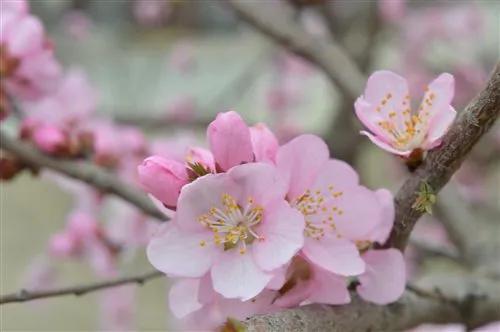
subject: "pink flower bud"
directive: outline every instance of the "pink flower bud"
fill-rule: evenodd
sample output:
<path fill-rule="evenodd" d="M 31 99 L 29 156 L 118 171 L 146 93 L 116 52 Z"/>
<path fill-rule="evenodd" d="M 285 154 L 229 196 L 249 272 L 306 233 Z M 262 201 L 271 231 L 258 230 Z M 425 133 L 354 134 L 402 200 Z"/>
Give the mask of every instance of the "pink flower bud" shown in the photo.
<path fill-rule="evenodd" d="M 97 221 L 90 215 L 86 213 L 80 211 L 76 211 L 71 214 L 68 219 L 69 224 L 68 225 L 68 229 L 70 233 L 74 235 L 78 239 L 82 239 L 95 236 L 98 232 L 99 228 Z"/>
<path fill-rule="evenodd" d="M 77 241 L 72 234 L 64 232 L 60 232 L 62 233 L 57 233 L 52 236 L 49 243 L 49 250 L 51 254 L 57 257 L 67 257 L 72 255 L 76 253 L 77 247 Z"/>
<path fill-rule="evenodd" d="M 152 156 L 145 159 L 142 164 L 138 166 L 139 180 L 145 191 L 151 194 L 156 198 L 169 207 L 175 207 L 182 187 L 188 183 L 188 177 L 185 166 L 184 164 L 174 160 L 168 159 L 158 156 Z"/>
<path fill-rule="evenodd" d="M 279 145 L 276 137 L 266 125 L 260 123 L 250 128 L 251 138 L 252 143 L 256 161 L 270 161 L 274 162 Z"/>
<path fill-rule="evenodd" d="M 253 161 L 253 155 L 252 144 L 250 134 L 250 130 L 238 113 L 231 111 L 224 113 L 219 113 L 214 121 L 208 126 L 207 133 L 210 148 L 214 156 L 217 165 L 223 172 L 234 166 Z"/>
<path fill-rule="evenodd" d="M 34 130 L 32 138 L 37 147 L 46 153 L 53 154 L 57 153 L 63 149 L 67 144 L 67 137 L 59 127 L 48 125 L 45 125 L 38 127 Z"/>

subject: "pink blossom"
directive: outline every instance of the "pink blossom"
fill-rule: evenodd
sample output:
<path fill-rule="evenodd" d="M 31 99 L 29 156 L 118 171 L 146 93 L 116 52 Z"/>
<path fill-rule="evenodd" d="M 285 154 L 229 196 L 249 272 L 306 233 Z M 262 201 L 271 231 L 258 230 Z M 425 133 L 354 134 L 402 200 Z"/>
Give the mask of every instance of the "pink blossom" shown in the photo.
<path fill-rule="evenodd" d="M 66 150 L 69 143 L 68 140 L 68 136 L 59 128 L 55 126 L 47 125 L 42 125 L 44 126 L 37 127 L 32 134 L 33 140 L 37 147 L 43 151 L 50 154 L 57 154 L 62 152 Z"/>
<path fill-rule="evenodd" d="M 254 126 L 250 128 L 251 139 L 256 162 L 257 161 L 269 161 L 274 162 L 279 146 L 278 140 L 265 124 L 259 123 Z"/>
<path fill-rule="evenodd" d="M 194 98 L 190 96 L 180 96 L 170 102 L 167 107 L 167 114 L 169 119 L 176 120 L 182 122 L 188 122 L 194 119 L 196 115 L 196 103 Z"/>
<path fill-rule="evenodd" d="M 93 237 L 98 235 L 99 229 L 98 223 L 96 219 L 91 215 L 85 212 L 81 211 L 73 211 L 68 217 L 68 222 L 67 231 L 74 235 L 78 239 L 84 239 Z"/>
<path fill-rule="evenodd" d="M 238 113 L 231 111 L 224 113 L 219 113 L 214 121 L 211 122 L 207 130 L 207 135 L 210 147 L 215 159 L 216 166 L 224 171 L 228 170 L 234 166 L 253 161 L 254 158 L 250 130 Z"/>
<path fill-rule="evenodd" d="M 189 41 L 183 41 L 177 43 L 173 45 L 169 58 L 169 66 L 173 69 L 177 71 L 182 73 L 186 73 L 191 71 L 196 67 L 195 51 L 193 43 Z"/>
<path fill-rule="evenodd" d="M 397 23 L 405 17 L 406 8 L 407 4 L 406 5 L 406 0 L 378 0 L 378 8 L 380 16 L 387 22 L 392 23 Z"/>
<path fill-rule="evenodd" d="M 176 220 L 165 225 L 163 230 L 153 238 L 148 247 L 148 259 L 158 269 L 170 275 L 197 278 L 210 272 L 214 290 L 225 297 L 247 300 L 261 292 L 273 276 L 272 271 L 287 263 L 303 245 L 303 217 L 283 199 L 286 187 L 273 166 L 261 163 L 252 163 L 234 167 L 226 173 L 206 175 L 183 187 L 177 206 Z"/>
<path fill-rule="evenodd" d="M 168 159 L 158 156 L 152 156 L 145 159 L 142 164 L 138 166 L 139 180 L 144 190 L 151 194 L 168 207 L 175 207 L 182 187 L 189 182 L 188 174 L 184 164 L 174 160 Z"/>
<path fill-rule="evenodd" d="M 274 299 L 274 304 L 280 307 L 294 307 L 300 305 L 311 303 L 318 303 L 336 305 L 350 303 L 350 295 L 347 288 L 348 282 L 346 278 L 335 274 L 323 269 L 316 265 L 309 262 L 300 256 L 296 256 L 288 268 L 284 277 L 285 282 L 272 289 L 282 289 Z"/>
<path fill-rule="evenodd" d="M 53 89 L 60 74 L 60 68 L 54 58 L 51 45 L 47 42 L 43 26 L 39 19 L 28 14 L 26 2 L 3 1 L 0 16 L 0 28 L 2 32 L 0 39 L 0 60 L 2 64 L 2 83 L 8 94 L 25 99 L 33 99 L 37 98 Z"/>
<path fill-rule="evenodd" d="M 79 41 L 83 40 L 89 36 L 90 30 L 92 26 L 92 22 L 90 18 L 84 11 L 75 9 L 65 13 L 63 19 L 64 27 L 70 37 L 74 38 Z"/>
<path fill-rule="evenodd" d="M 103 331 L 131 331 L 135 330 L 135 317 L 136 311 L 135 304 L 137 300 L 136 297 L 136 287 L 133 285 L 127 285 L 104 290 L 99 296 L 99 319 L 100 329 Z"/>
<path fill-rule="evenodd" d="M 68 232 L 55 233 L 51 238 L 49 245 L 49 249 L 51 254 L 57 257 L 68 257 L 76 254 L 78 249 L 78 241 L 76 237 L 72 234 Z"/>
<path fill-rule="evenodd" d="M 242 301 L 234 299 L 227 299 L 214 292 L 211 286 L 210 276 L 199 279 L 188 279 L 188 278 L 177 280 L 170 289 L 168 297 L 169 301 L 169 306 L 174 315 L 178 320 L 175 327 L 184 330 L 214 330 L 222 325 L 230 318 L 241 320 L 257 314 L 270 313 L 274 312 L 277 308 L 272 306 L 272 301 L 275 295 L 273 291 L 265 290 L 251 300 L 246 301 Z"/>
<path fill-rule="evenodd" d="M 359 184 L 358 175 L 349 165 L 341 161 L 329 158 L 328 148 L 320 138 L 312 135 L 302 135 L 279 148 L 276 160 L 277 167 L 288 182 L 288 192 L 287 197 L 291 204 L 305 216 L 304 246 L 301 252 L 307 260 L 327 272 L 342 276 L 359 276 L 361 284 L 364 288 L 360 288 L 360 295 L 370 301 L 375 302 L 395 301 L 403 292 L 405 280 L 404 262 L 400 251 L 366 251 L 375 242 L 384 243 L 388 237 L 394 221 L 394 208 L 392 196 L 387 190 L 372 191 Z M 375 293 L 377 289 L 384 289 L 386 286 L 387 295 Z M 392 278 L 387 277 L 391 273 Z"/>
<path fill-rule="evenodd" d="M 358 118 L 371 132 L 362 130 L 361 134 L 365 135 L 375 144 L 381 148 L 397 155 L 408 157 L 415 149 L 428 150 L 440 145 L 443 136 L 455 118 L 456 112 L 450 104 L 454 93 L 454 79 L 452 75 L 444 73 L 430 83 L 418 112 L 412 112 L 410 104 L 407 81 L 396 74 L 389 71 L 377 71 L 369 77 L 364 94 L 356 100 L 355 107 Z"/>
<path fill-rule="evenodd" d="M 161 25 L 170 14 L 172 10 L 171 5 L 169 1 L 147 0 L 135 0 L 133 4 L 133 14 L 138 23 L 147 26 L 156 26 Z"/>

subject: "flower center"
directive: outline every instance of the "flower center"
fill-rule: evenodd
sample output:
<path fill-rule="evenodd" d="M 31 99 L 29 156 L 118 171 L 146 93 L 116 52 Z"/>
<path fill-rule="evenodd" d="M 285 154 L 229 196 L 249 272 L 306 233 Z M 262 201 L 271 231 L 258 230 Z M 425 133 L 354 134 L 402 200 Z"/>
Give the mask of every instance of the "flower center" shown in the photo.
<path fill-rule="evenodd" d="M 212 207 L 208 212 L 198 217 L 198 221 L 204 226 L 210 229 L 213 233 L 213 240 L 216 245 L 222 246 L 224 250 L 229 250 L 238 247 L 241 254 L 245 254 L 247 244 L 251 244 L 256 239 L 262 241 L 264 238 L 258 235 L 253 228 L 257 226 L 262 221 L 264 209 L 260 206 L 256 205 L 252 197 L 248 197 L 246 206 L 243 209 L 230 194 L 223 194 L 221 198 L 221 205 L 218 207 Z M 199 246 L 206 246 L 205 242 L 201 241 Z"/>
<path fill-rule="evenodd" d="M 380 121 L 376 124 L 392 138 L 391 144 L 396 148 L 402 149 L 415 148 L 421 145 L 427 133 L 425 129 L 428 125 L 431 113 L 430 110 L 434 103 L 436 97 L 435 93 L 431 91 L 427 88 L 423 101 L 416 114 L 413 113 L 409 105 L 409 95 L 405 96 L 401 108 L 393 109 L 388 109 L 388 101 L 392 98 L 392 94 L 388 93 L 381 101 L 374 111 L 381 113 L 383 108 L 386 110 L 388 119 Z M 402 120 L 397 120 L 398 111 L 402 116 Z"/>
<path fill-rule="evenodd" d="M 337 233 L 337 237 L 341 238 L 341 236 L 336 229 L 335 219 L 344 214 L 342 210 L 335 204 L 335 200 L 342 196 L 344 192 L 335 190 L 334 185 L 328 185 L 328 194 L 324 194 L 322 190 L 320 189 L 314 191 L 308 190 L 293 203 L 293 206 L 303 214 L 305 218 L 305 222 L 306 226 L 304 231 L 304 235 L 318 240 L 322 238 L 328 231 Z"/>

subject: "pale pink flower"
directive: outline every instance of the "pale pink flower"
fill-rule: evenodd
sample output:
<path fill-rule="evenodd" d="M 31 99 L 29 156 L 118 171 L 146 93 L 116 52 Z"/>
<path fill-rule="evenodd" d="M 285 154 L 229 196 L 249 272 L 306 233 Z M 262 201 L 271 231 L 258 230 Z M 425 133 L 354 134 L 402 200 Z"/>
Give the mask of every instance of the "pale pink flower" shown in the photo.
<path fill-rule="evenodd" d="M 91 18 L 82 10 L 74 9 L 65 13 L 63 17 L 63 22 L 64 28 L 70 37 L 74 38 L 79 41 L 86 39 L 90 35 L 90 30 L 93 24 Z"/>
<path fill-rule="evenodd" d="M 346 278 L 335 274 L 323 269 L 316 265 L 309 262 L 300 256 L 295 256 L 283 277 L 283 283 L 267 287 L 278 290 L 283 289 L 280 293 L 276 295 L 273 302 L 276 306 L 283 307 L 292 307 L 312 303 L 318 303 L 334 305 L 346 304 L 350 302 L 351 298 L 347 287 L 348 283 Z"/>
<path fill-rule="evenodd" d="M 147 0 L 135 0 L 133 4 L 133 13 L 134 17 L 139 24 L 147 26 L 158 26 L 162 24 L 168 17 L 172 11 L 172 6 L 169 1 Z"/>
<path fill-rule="evenodd" d="M 169 102 L 167 106 L 167 113 L 168 119 L 183 122 L 188 122 L 192 120 L 196 117 L 196 103 L 195 99 L 191 96 L 186 95 L 182 95 Z"/>
<path fill-rule="evenodd" d="M 406 0 L 378 0 L 378 9 L 379 13 L 383 20 L 389 23 L 397 23 L 405 17 L 406 11 Z"/>
<path fill-rule="evenodd" d="M 182 163 L 171 159 L 167 159 L 159 156 L 152 156 L 145 159 L 137 168 L 140 182 L 144 190 L 152 195 L 167 206 L 172 208 L 176 206 L 179 195 L 182 187 L 189 182 L 188 172 L 187 174 L 186 166 Z"/>
<path fill-rule="evenodd" d="M 276 292 L 265 290 L 251 300 L 246 301 L 242 301 L 235 299 L 227 299 L 214 292 L 211 286 L 210 278 L 208 275 L 200 279 L 194 279 L 186 278 L 177 280 L 170 289 L 168 297 L 170 309 L 178 321 L 174 320 L 175 328 L 186 330 L 214 330 L 222 325 L 230 318 L 241 320 L 254 315 L 275 312 L 277 308 L 272 306 L 272 302 Z"/>
<path fill-rule="evenodd" d="M 274 162 L 276 157 L 279 146 L 278 140 L 272 132 L 264 123 L 259 123 L 254 126 L 250 128 L 250 132 L 252 145 L 255 158 L 255 161 L 267 161 Z"/>
<path fill-rule="evenodd" d="M 69 232 L 63 231 L 64 232 L 57 233 L 52 236 L 49 242 L 49 253 L 57 257 L 69 257 L 77 254 L 79 245 L 78 240 L 74 235 Z"/>
<path fill-rule="evenodd" d="M 124 286 L 116 287 L 105 290 L 99 294 L 99 320 L 100 330 L 105 331 L 134 331 L 136 328 L 136 287 L 135 285 L 126 285 Z"/>
<path fill-rule="evenodd" d="M 0 16 L 0 28 L 2 32 L 0 38 L 0 60 L 2 64 L 2 81 L 9 95 L 26 99 L 33 99 L 37 98 L 53 89 L 60 74 L 60 68 L 53 56 L 52 46 L 46 39 L 44 28 L 39 19 L 29 14 L 26 2 L 3 1 Z"/>
<path fill-rule="evenodd" d="M 62 130 L 56 126 L 48 125 L 41 125 L 43 126 L 36 127 L 32 133 L 32 137 L 33 141 L 40 150 L 49 154 L 57 154 L 61 152 L 66 150 L 69 143 L 68 140 L 68 135 Z"/>
<path fill-rule="evenodd" d="M 312 135 L 302 135 L 279 148 L 276 160 L 278 170 L 287 179 L 289 187 L 287 197 L 291 204 L 305 216 L 304 246 L 301 252 L 307 260 L 324 270 L 342 276 L 359 276 L 360 285 L 360 295 L 367 300 L 378 303 L 396 300 L 403 293 L 405 284 L 404 261 L 400 252 L 396 250 L 387 250 L 365 251 L 371 247 L 374 242 L 384 243 L 388 237 L 394 221 L 394 208 L 392 196 L 387 190 L 372 191 L 359 184 L 358 175 L 349 165 L 341 161 L 329 158 L 328 148 L 320 138 Z M 377 293 L 376 289 L 384 289 L 384 294 Z"/>
<path fill-rule="evenodd" d="M 376 71 L 368 80 L 364 94 L 356 100 L 355 106 L 356 114 L 360 120 L 371 132 L 362 131 L 372 142 L 381 148 L 397 155 L 408 157 L 415 149 L 429 150 L 439 145 L 442 137 L 447 131 L 456 116 L 456 112 L 450 104 L 454 93 L 454 79 L 452 75 L 446 73 L 442 74 L 429 84 L 421 105 L 416 113 L 411 110 L 407 81 L 395 73 L 388 71 Z"/>
<path fill-rule="evenodd" d="M 169 56 L 169 66 L 173 69 L 177 71 L 182 73 L 186 73 L 192 71 L 196 68 L 195 49 L 193 43 L 190 41 L 180 41 L 173 45 L 171 52 Z"/>
<path fill-rule="evenodd" d="M 163 230 L 151 240 L 147 251 L 150 262 L 158 269 L 170 275 L 198 278 L 210 271 L 214 290 L 228 298 L 250 299 L 262 291 L 273 276 L 272 271 L 287 263 L 303 244 L 303 217 L 284 200 L 286 189 L 285 184 L 271 165 L 262 163 L 252 163 L 234 167 L 226 173 L 206 175 L 183 187 L 177 206 L 176 220 L 165 225 Z"/>
<path fill-rule="evenodd" d="M 216 163 L 217 168 L 223 171 L 227 171 L 232 167 L 243 163 L 252 162 L 254 159 L 250 130 L 239 114 L 233 111 L 223 113 L 219 113 L 214 121 L 212 121 L 208 127 L 207 132 L 208 141 Z"/>

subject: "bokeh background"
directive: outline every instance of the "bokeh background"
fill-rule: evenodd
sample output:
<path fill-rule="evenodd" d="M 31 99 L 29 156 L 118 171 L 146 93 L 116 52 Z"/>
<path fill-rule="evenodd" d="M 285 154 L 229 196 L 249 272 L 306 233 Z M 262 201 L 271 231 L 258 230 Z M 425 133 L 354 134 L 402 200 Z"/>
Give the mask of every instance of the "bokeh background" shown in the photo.
<path fill-rule="evenodd" d="M 362 139 L 336 143 L 335 122 L 353 111 L 323 73 L 255 31 L 238 19 L 223 2 L 208 0 L 189 1 L 135 0 L 31 0 L 32 11 L 42 19 L 55 46 L 57 56 L 66 68 L 78 67 L 84 70 L 98 93 L 98 113 L 123 123 L 138 125 L 150 140 L 166 139 L 172 142 L 195 141 L 204 142 L 204 126 L 218 112 L 230 109 L 239 111 L 249 123 L 266 122 L 278 135 L 283 142 L 301 132 L 312 132 L 324 136 L 330 144 L 332 155 L 349 156 L 369 187 L 383 186 L 396 190 L 406 174 L 397 159 L 375 148 Z M 460 111 L 481 88 L 498 57 L 500 44 L 500 6 L 498 1 L 292 1 L 297 11 L 297 21 L 318 38 L 335 38 L 362 66 L 367 75 L 377 69 L 391 69 L 410 79 L 412 96 L 418 102 L 424 85 L 436 75 L 445 71 L 454 74 L 458 83 L 454 107 Z M 49 237 L 63 226 L 73 200 L 48 174 L 37 178 L 24 174 L 11 182 L 2 182 L 0 194 L 1 230 L 1 293 L 8 293 L 28 285 L 50 258 L 45 253 Z M 13 304 L 0 307 L 1 331 L 87 331 L 100 329 L 99 312 L 102 301 L 99 294 L 94 293 L 77 298 L 73 296 L 35 301 L 28 304 Z M 500 131 L 497 125 L 454 179 L 453 184 L 463 203 L 474 210 L 489 211 L 491 219 L 500 218 L 494 211 L 500 210 Z M 172 330 L 166 300 L 168 280 L 156 279 L 138 288 L 134 324 L 137 330 Z M 50 262 L 55 268 L 57 276 L 45 276 L 56 286 L 97 280 L 87 264 L 66 260 Z M 415 235 L 446 245 L 447 241 L 435 219 L 427 217 L 419 226 Z M 123 265 L 123 273 L 150 270 L 143 249 L 138 249 Z M 276 1 L 260 0 L 260 6 L 273 6 Z M 361 127 L 352 116 L 352 128 L 357 131 Z M 344 150 L 360 152 L 353 157 Z"/>

